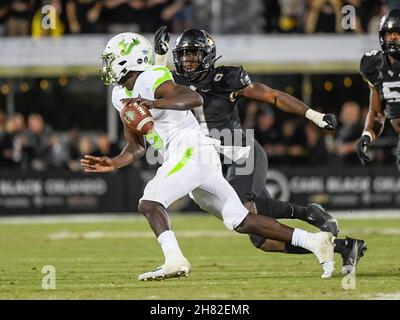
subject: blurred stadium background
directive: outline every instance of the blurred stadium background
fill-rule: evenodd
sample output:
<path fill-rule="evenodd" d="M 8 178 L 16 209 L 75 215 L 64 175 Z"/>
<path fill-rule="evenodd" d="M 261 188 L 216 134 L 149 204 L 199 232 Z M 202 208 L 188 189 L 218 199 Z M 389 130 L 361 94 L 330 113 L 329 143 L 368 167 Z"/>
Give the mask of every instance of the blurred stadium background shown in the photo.
<path fill-rule="evenodd" d="M 373 146 L 374 161 L 366 167 L 361 166 L 355 152 L 355 144 L 361 133 L 368 108 L 369 89 L 358 72 L 360 58 L 365 52 L 379 48 L 377 31 L 380 17 L 391 8 L 400 5 L 399 1 L 365 0 L 310 0 L 306 1 L 288 0 L 191 0 L 1 0 L 0 8 L 0 215 L 20 214 L 134 212 L 145 185 L 157 168 L 143 160 L 114 174 L 104 175 L 83 175 L 78 160 L 85 154 L 116 156 L 124 143 L 119 117 L 110 104 L 110 92 L 99 79 L 100 55 L 108 39 L 115 33 L 129 31 L 145 33 L 150 39 L 160 25 L 167 25 L 174 34 L 169 45 L 171 49 L 177 34 L 187 28 L 195 27 L 207 29 L 216 38 L 217 54 L 224 55 L 218 63 L 229 65 L 242 64 L 253 79 L 296 96 L 314 108 L 337 114 L 340 128 L 334 133 L 321 130 L 305 119 L 288 115 L 271 106 L 245 101 L 241 102 L 240 112 L 244 128 L 254 128 L 255 136 L 267 152 L 270 166 L 268 188 L 275 197 L 303 204 L 316 201 L 330 209 L 339 210 L 398 208 L 400 204 L 400 177 L 395 165 L 395 151 L 398 138 L 389 124 L 383 135 Z M 346 5 L 354 6 L 356 14 L 356 29 L 343 30 L 341 23 L 344 15 L 341 8 Z M 47 17 L 46 4 L 55 7 L 56 21 L 50 30 L 43 29 L 42 22 Z M 174 204 L 173 211 L 195 211 L 197 207 L 186 197 Z"/>

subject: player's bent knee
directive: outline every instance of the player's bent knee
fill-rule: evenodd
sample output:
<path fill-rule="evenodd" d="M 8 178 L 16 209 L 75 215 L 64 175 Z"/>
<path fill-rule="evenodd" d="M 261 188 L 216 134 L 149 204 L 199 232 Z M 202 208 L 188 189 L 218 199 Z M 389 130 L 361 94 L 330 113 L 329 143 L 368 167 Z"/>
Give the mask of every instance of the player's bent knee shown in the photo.
<path fill-rule="evenodd" d="M 162 209 L 165 210 L 163 206 L 159 203 L 154 201 L 144 200 L 143 200 L 139 202 L 139 205 L 138 210 L 142 215 L 147 216 L 158 211 L 158 209 Z"/>
<path fill-rule="evenodd" d="M 251 234 L 250 233 L 249 238 L 251 242 L 256 248 L 260 249 L 260 248 L 264 243 L 266 239 L 263 237 L 255 234 Z"/>
<path fill-rule="evenodd" d="M 256 214 L 249 212 L 247 216 L 245 218 L 235 229 L 238 233 L 244 233 L 248 234 L 253 233 L 256 231 L 256 227 L 254 223 L 254 218 L 252 217 L 256 215 Z"/>

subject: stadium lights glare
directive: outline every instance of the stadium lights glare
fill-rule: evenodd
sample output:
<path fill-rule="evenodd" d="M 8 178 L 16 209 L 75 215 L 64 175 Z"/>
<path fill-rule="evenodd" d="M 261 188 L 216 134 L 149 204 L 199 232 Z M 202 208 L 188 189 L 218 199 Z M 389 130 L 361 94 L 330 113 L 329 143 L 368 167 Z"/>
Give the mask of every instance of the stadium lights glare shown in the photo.
<path fill-rule="evenodd" d="M 43 90 L 47 90 L 49 86 L 49 83 L 47 79 L 42 79 L 40 82 L 40 88 Z"/>
<path fill-rule="evenodd" d="M 2 94 L 4 95 L 8 95 L 10 91 L 10 88 L 8 84 L 4 84 L 0 87 L 2 88 L 0 89 Z"/>
<path fill-rule="evenodd" d="M 29 91 L 30 87 L 28 83 L 26 82 L 22 82 L 20 85 L 20 91 L 24 93 L 27 93 L 25 92 Z"/>
<path fill-rule="evenodd" d="M 328 91 L 329 92 L 333 90 L 333 83 L 330 81 L 325 81 L 324 83 L 324 87 L 325 91 Z"/>
<path fill-rule="evenodd" d="M 64 86 L 68 84 L 68 78 L 64 76 L 61 76 L 58 80 L 59 84 L 62 86 Z"/>
<path fill-rule="evenodd" d="M 348 76 L 346 77 L 345 77 L 343 82 L 345 87 L 350 88 L 352 85 L 352 79 Z"/>

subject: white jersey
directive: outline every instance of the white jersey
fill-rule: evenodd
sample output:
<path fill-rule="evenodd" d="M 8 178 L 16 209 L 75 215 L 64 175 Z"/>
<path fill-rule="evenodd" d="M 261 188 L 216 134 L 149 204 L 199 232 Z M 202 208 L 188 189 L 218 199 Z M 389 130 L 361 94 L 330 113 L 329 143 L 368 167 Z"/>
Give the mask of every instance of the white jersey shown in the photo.
<path fill-rule="evenodd" d="M 224 178 L 222 174 L 219 156 L 214 147 L 215 139 L 208 138 L 203 134 L 199 124 L 191 111 L 183 111 L 163 109 L 150 109 L 154 122 L 154 131 L 158 135 L 152 136 L 146 135 L 146 139 L 160 152 L 164 159 L 163 164 L 159 167 L 155 176 L 147 183 L 143 196 L 140 201 L 152 201 L 162 204 L 165 208 L 188 193 L 202 209 L 213 214 L 224 221 L 225 225 L 231 230 L 235 229 L 244 219 L 249 212 L 242 204 L 234 190 Z M 123 107 L 120 100 L 124 98 L 137 97 L 154 100 L 155 91 L 163 82 L 174 79 L 167 68 L 162 66 L 153 66 L 139 75 L 131 92 L 122 87 L 115 87 L 112 94 L 112 103 L 119 112 Z"/>
<path fill-rule="evenodd" d="M 154 121 L 154 132 L 146 136 L 146 140 L 156 149 L 160 152 L 164 160 L 173 155 L 179 145 L 183 143 L 192 143 L 199 140 L 204 142 L 208 139 L 202 134 L 201 129 L 196 119 L 191 111 L 185 111 L 161 109 L 149 109 Z M 115 108 L 120 112 L 123 106 L 120 100 L 124 98 L 134 98 L 139 97 L 150 100 L 155 100 L 155 91 L 160 85 L 169 80 L 174 81 L 171 72 L 164 66 L 155 65 L 140 74 L 135 83 L 133 90 L 131 91 L 122 86 L 114 87 L 112 94 L 112 101 Z"/>

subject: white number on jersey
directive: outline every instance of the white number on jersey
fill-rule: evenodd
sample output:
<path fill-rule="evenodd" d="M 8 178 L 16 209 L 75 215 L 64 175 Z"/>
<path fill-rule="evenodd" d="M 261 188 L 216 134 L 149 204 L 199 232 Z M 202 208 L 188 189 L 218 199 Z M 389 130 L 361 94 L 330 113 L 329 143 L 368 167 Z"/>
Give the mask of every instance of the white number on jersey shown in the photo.
<path fill-rule="evenodd" d="M 392 82 L 383 82 L 383 88 L 382 92 L 385 99 L 386 100 L 391 103 L 394 102 L 400 102 L 400 81 L 396 81 Z"/>
<path fill-rule="evenodd" d="M 380 50 L 373 50 L 364 54 L 367 56 L 372 56 L 376 55 L 379 51 Z"/>
<path fill-rule="evenodd" d="M 217 73 L 214 79 L 214 81 L 218 82 L 219 81 L 222 79 L 223 75 L 222 73 L 218 73 L 218 75 Z"/>

